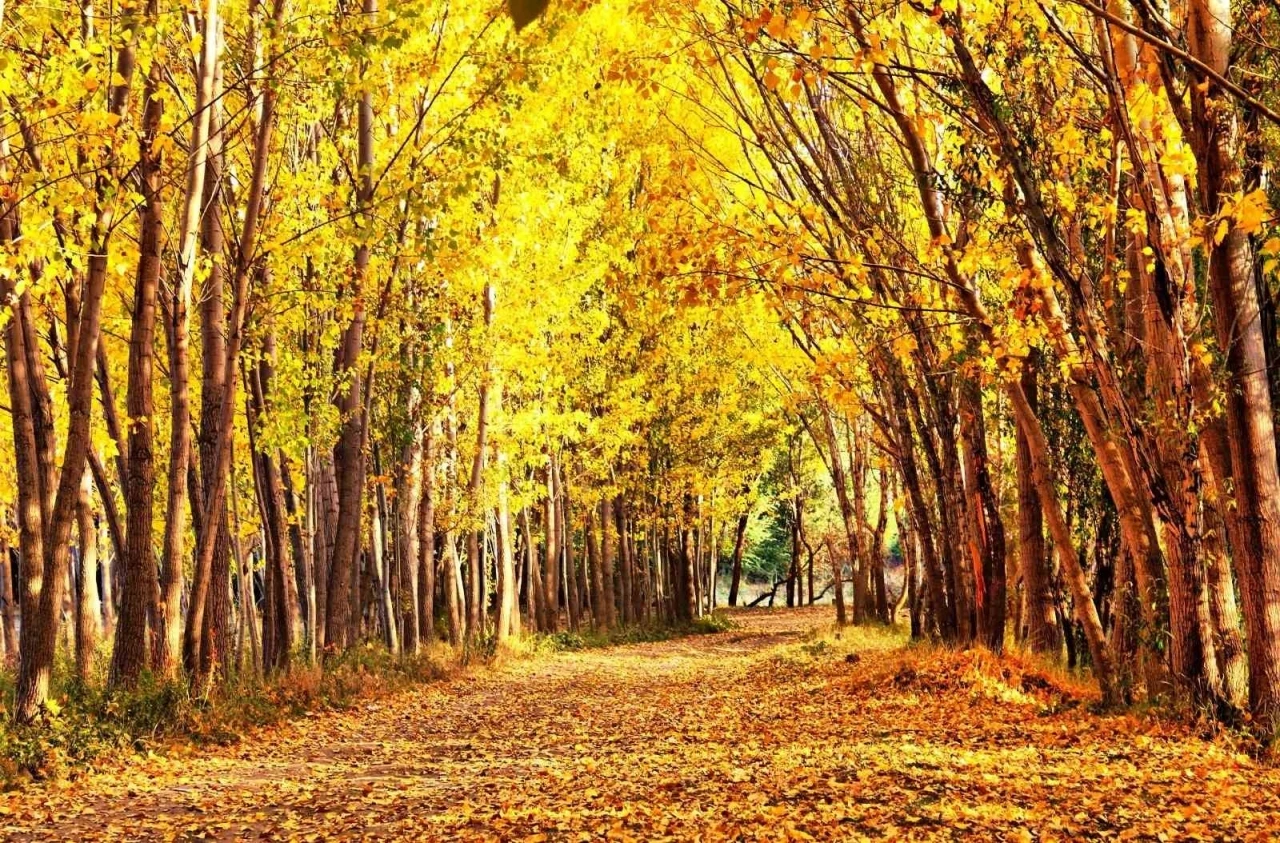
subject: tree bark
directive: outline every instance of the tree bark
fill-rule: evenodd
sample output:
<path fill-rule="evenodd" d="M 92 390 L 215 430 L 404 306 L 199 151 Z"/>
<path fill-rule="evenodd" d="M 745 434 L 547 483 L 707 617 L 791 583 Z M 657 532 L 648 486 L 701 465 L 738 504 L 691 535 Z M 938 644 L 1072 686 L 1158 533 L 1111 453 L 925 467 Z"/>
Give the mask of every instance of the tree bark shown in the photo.
<path fill-rule="evenodd" d="M 545 493 L 542 523 L 544 538 L 543 546 L 544 550 L 542 570 L 543 590 L 539 601 L 544 608 L 547 633 L 558 631 L 560 610 L 558 582 L 559 578 L 558 511 L 558 500 L 555 479 L 555 457 L 549 453 L 547 467 L 543 470 L 545 474 Z"/>
<path fill-rule="evenodd" d="M 732 561 L 730 587 L 728 597 L 728 605 L 736 608 L 742 575 L 742 565 L 746 534 L 750 512 L 745 512 L 738 517 L 735 533 L 735 540 Z M 838 605 L 841 625 L 845 623 L 844 616 L 843 599 L 841 595 L 838 599 Z"/>
<path fill-rule="evenodd" d="M 180 279 L 172 298 L 169 326 L 171 405 L 168 489 L 161 569 L 161 629 L 157 639 L 159 647 L 154 660 L 157 669 L 162 676 L 175 676 L 178 667 L 182 633 L 183 549 L 186 519 L 184 495 L 192 449 L 189 359 L 189 317 L 201 212 L 205 199 L 204 183 L 207 167 L 212 106 L 219 42 L 218 0 L 206 0 L 202 29 L 203 43 L 197 74 L 185 197 L 179 231 L 178 250 Z"/>
<path fill-rule="evenodd" d="M 977 545 L 980 550 L 979 587 L 976 595 L 980 637 L 995 653 L 1003 649 L 1005 625 L 1006 590 L 1004 571 L 1006 553 L 1004 527 L 1000 516 L 999 505 L 989 470 L 981 391 L 976 379 L 966 378 L 960 386 L 961 418 L 966 468 L 966 480 L 969 487 L 969 505 L 977 535 Z"/>
<path fill-rule="evenodd" d="M 232 448 L 234 417 L 234 392 L 239 376 L 240 353 L 248 304 L 250 274 L 256 261 L 257 236 L 264 199 L 267 166 L 274 127 L 277 90 L 273 84 L 267 84 L 261 96 L 261 116 L 257 128 L 252 171 L 235 269 L 234 304 L 224 366 L 224 379 L 217 419 L 213 467 L 207 473 L 209 477 L 201 524 L 215 525 L 225 503 Z M 216 661 L 227 664 L 226 624 L 229 605 L 229 566 L 213 564 L 220 531 L 208 528 L 202 536 L 196 561 L 183 640 L 183 659 L 189 675 L 197 687 L 207 682 Z M 284 17 L 284 0 L 273 0 L 272 25 L 279 31 Z"/>
<path fill-rule="evenodd" d="M 158 93 L 165 80 L 163 63 L 153 61 L 144 90 L 144 111 L 139 166 L 143 205 L 140 215 L 139 256 L 135 281 L 129 353 L 127 398 L 128 428 L 128 474 L 124 481 L 127 524 L 121 608 L 110 675 L 112 686 L 131 687 L 137 683 L 150 650 L 155 668 L 163 631 L 155 626 L 163 618 L 153 541 L 155 465 L 153 378 L 156 311 L 165 239 L 162 197 L 162 157 L 157 144 L 164 105 Z"/>
<path fill-rule="evenodd" d="M 419 591 L 418 595 L 419 613 L 419 640 L 424 645 L 436 641 L 435 616 L 436 573 L 439 567 L 436 558 L 436 491 L 435 482 L 436 438 L 437 422 L 430 414 L 422 432 L 423 442 L 422 449 L 423 471 L 422 491 L 418 521 L 419 536 L 418 541 Z M 434 407 L 429 399 L 427 413 L 433 413 Z"/>
<path fill-rule="evenodd" d="M 79 541 L 79 563 L 76 569 L 74 630 L 75 634 L 75 660 L 77 676 L 83 682 L 88 682 L 92 674 L 94 653 L 101 629 L 101 607 L 97 583 L 99 550 L 90 497 L 91 484 L 87 475 L 83 478 L 77 514 L 77 529 Z M 7 564 L 4 570 L 0 570 L 0 576 L 7 576 Z M 8 548 L 0 548 L 7 558 Z"/>
<path fill-rule="evenodd" d="M 14 383 L 28 385 L 23 423 L 15 423 L 15 460 L 28 478 L 31 493 L 30 506 L 20 504 L 20 541 L 24 557 L 23 620 L 20 636 L 21 655 L 14 709 L 15 721 L 31 722 L 46 701 L 54 658 L 58 621 L 70 560 L 70 537 L 78 502 L 81 477 L 91 447 L 90 424 L 94 369 L 97 357 L 104 293 L 109 267 L 109 239 L 114 226 L 114 213 L 107 195 L 116 187 L 112 180 L 117 151 L 109 149 L 108 164 L 95 174 L 94 220 L 91 226 L 89 256 L 74 359 L 70 367 L 67 397 L 68 421 L 61 473 L 51 507 L 42 507 L 39 489 L 52 489 L 52 477 L 41 475 L 34 425 L 24 420 L 32 417 L 29 363 L 24 363 L 15 378 L 13 352 L 34 353 L 27 343 L 15 343 L 14 331 L 21 335 L 26 319 L 9 320 L 12 327 L 6 346 L 10 359 L 11 391 Z M 109 112 L 120 118 L 125 112 L 136 62 L 134 44 L 131 40 L 117 53 L 116 66 L 119 81 L 109 91 Z M 5 208 L 0 241 L 9 242 L 16 236 L 17 219 L 13 209 Z M 33 543 L 32 528 L 43 534 L 39 543 Z M 15 400 L 15 421 L 20 414 Z M 48 508 L 48 518 L 39 511 Z"/>
<path fill-rule="evenodd" d="M 1226 414 L 1237 505 L 1245 528 L 1245 546 L 1234 548 L 1247 630 L 1251 713 L 1262 734 L 1273 735 L 1280 719 L 1280 471 L 1277 467 L 1276 437 L 1257 289 L 1253 276 L 1253 255 L 1247 232 L 1230 223 L 1222 241 L 1211 246 L 1208 276 L 1218 342 L 1226 358 L 1229 387 L 1226 391 Z M 1197 156 L 1203 213 L 1219 214 L 1225 200 L 1242 187 L 1243 175 L 1239 161 L 1239 119 L 1230 96 L 1214 79 L 1199 78 L 1192 87 L 1193 141 Z M 1229 0 L 1195 0 L 1189 4 L 1188 39 L 1192 54 L 1221 76 L 1230 71 L 1233 15 Z"/>
<path fill-rule="evenodd" d="M 601 518 L 600 569 L 601 584 L 600 599 L 601 619 L 605 629 L 612 629 L 619 621 L 615 597 L 615 544 L 613 507 L 611 499 L 606 495 L 601 502 Z M 687 620 L 692 618 L 692 560 L 686 551 L 685 557 L 686 589 L 686 599 L 684 609 L 688 616 Z"/>
<path fill-rule="evenodd" d="M 1064 644 L 1055 609 L 1055 601 L 1044 540 L 1042 510 L 1035 485 L 1031 452 L 1026 434 L 1016 427 L 1016 445 L 1020 562 L 1023 576 L 1026 610 L 1025 617 L 1028 633 L 1028 643 L 1033 652 L 1060 658 Z M 1038 396 L 1038 355 L 1026 359 L 1020 376 L 1022 388 L 1032 412 L 1037 412 Z"/>

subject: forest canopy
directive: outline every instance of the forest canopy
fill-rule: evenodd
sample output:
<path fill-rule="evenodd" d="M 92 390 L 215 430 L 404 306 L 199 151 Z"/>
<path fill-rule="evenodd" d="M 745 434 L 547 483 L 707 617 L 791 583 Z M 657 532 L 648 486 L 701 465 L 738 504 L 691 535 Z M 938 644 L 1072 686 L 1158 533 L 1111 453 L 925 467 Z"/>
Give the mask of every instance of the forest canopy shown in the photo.
<path fill-rule="evenodd" d="M 372 641 L 406 657 L 442 643 L 473 653 L 526 634 L 690 623 L 726 603 L 833 600 L 837 623 L 905 623 L 916 638 L 1030 652 L 1088 672 L 1106 706 L 1166 700 L 1272 736 L 1280 718 L 1280 485 L 1275 410 L 1280 398 L 1279 239 L 1269 167 L 1280 117 L 1269 79 L 1280 19 L 1267 3 L 973 0 L 727 1 L 205 0 L 199 4 L 10 1 L 0 6 L 0 279 L 7 397 L 0 418 L 0 644 L 17 677 L 11 716 L 26 724 L 46 710 L 62 650 L 80 679 L 126 690 L 153 676 L 205 693 L 234 677 L 282 675 Z"/>

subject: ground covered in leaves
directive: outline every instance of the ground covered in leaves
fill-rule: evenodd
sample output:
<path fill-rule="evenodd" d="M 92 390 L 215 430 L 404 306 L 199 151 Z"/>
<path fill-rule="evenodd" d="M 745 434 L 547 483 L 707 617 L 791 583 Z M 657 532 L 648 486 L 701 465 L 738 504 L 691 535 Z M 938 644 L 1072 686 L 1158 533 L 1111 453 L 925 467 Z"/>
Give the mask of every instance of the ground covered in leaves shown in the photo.
<path fill-rule="evenodd" d="M 1274 839 L 1280 831 L 1280 772 L 1234 751 L 1228 738 L 1205 739 L 1156 718 L 1089 714 L 1087 692 L 1016 659 L 908 648 L 888 633 L 813 634 L 830 609 L 739 613 L 740 628 L 719 634 L 518 661 L 339 712 L 324 713 L 248 736 L 236 747 L 148 757 L 67 782 L 0 796 L 0 837 L 20 840 L 111 839 L 632 840 L 842 839 L 1168 840 Z"/>

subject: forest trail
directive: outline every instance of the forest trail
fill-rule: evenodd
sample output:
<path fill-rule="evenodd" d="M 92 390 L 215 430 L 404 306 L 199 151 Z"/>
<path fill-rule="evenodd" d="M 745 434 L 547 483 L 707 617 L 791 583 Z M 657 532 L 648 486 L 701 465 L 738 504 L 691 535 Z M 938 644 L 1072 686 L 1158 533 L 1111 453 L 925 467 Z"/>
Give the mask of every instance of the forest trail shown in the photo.
<path fill-rule="evenodd" d="M 340 712 L 319 714 L 249 736 L 236 747 L 198 751 L 190 757 L 154 757 L 67 784 L 0 796 L 0 836 L 17 840 L 270 839 L 470 840 L 1001 839 L 1273 839 L 1280 810 L 1280 774 L 1235 752 L 1148 719 L 1089 715 L 1078 697 L 1029 669 L 973 653 L 907 651 L 889 634 L 850 631 L 839 642 L 808 635 L 829 618 L 829 609 L 739 612 L 740 627 L 730 632 L 513 662 Z"/>

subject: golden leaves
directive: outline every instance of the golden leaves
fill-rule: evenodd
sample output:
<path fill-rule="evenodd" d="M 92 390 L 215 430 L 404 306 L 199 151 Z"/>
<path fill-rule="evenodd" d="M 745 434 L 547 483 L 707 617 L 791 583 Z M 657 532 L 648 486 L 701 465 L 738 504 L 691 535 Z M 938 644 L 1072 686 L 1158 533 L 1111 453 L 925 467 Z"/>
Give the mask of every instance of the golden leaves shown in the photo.
<path fill-rule="evenodd" d="M 1266 222 L 1270 221 L 1271 215 L 1271 210 L 1265 190 L 1259 188 L 1236 200 L 1230 212 L 1235 219 L 1235 226 L 1245 233 L 1250 235 L 1258 233 Z"/>
<path fill-rule="evenodd" d="M 1170 143 L 1164 154 L 1160 157 L 1160 163 L 1165 173 L 1170 176 L 1192 176 L 1196 171 L 1196 161 L 1190 146 L 1178 140 Z"/>
<path fill-rule="evenodd" d="M 891 344 L 892 351 L 898 358 L 905 361 L 910 359 L 913 352 L 918 348 L 918 344 L 914 337 L 908 333 L 903 333 L 895 338 Z"/>
<path fill-rule="evenodd" d="M 1280 772 L 1236 756 L 1227 741 L 1206 741 L 1164 719 L 1129 714 L 1098 717 L 1087 710 L 1091 695 L 1076 679 L 1026 658 L 923 648 L 903 649 L 896 633 L 855 627 L 834 636 L 828 629 L 830 607 L 745 614 L 743 629 L 719 635 L 519 661 L 364 705 L 261 730 L 234 747 L 166 752 L 62 786 L 0 796 L 0 834 L 27 839 L 386 839 L 716 841 L 728 840 L 967 839 L 1034 841 L 1268 838 L 1280 808 Z"/>
<path fill-rule="evenodd" d="M 1239 191 L 1224 200 L 1219 214 L 1209 222 L 1212 228 L 1212 241 L 1215 246 L 1222 244 L 1229 232 L 1234 228 L 1248 235 L 1260 234 L 1264 227 L 1273 221 L 1272 212 L 1267 195 L 1263 189 L 1257 189 L 1246 195 Z M 1200 235 L 1192 245 L 1200 245 L 1204 235 Z"/>

